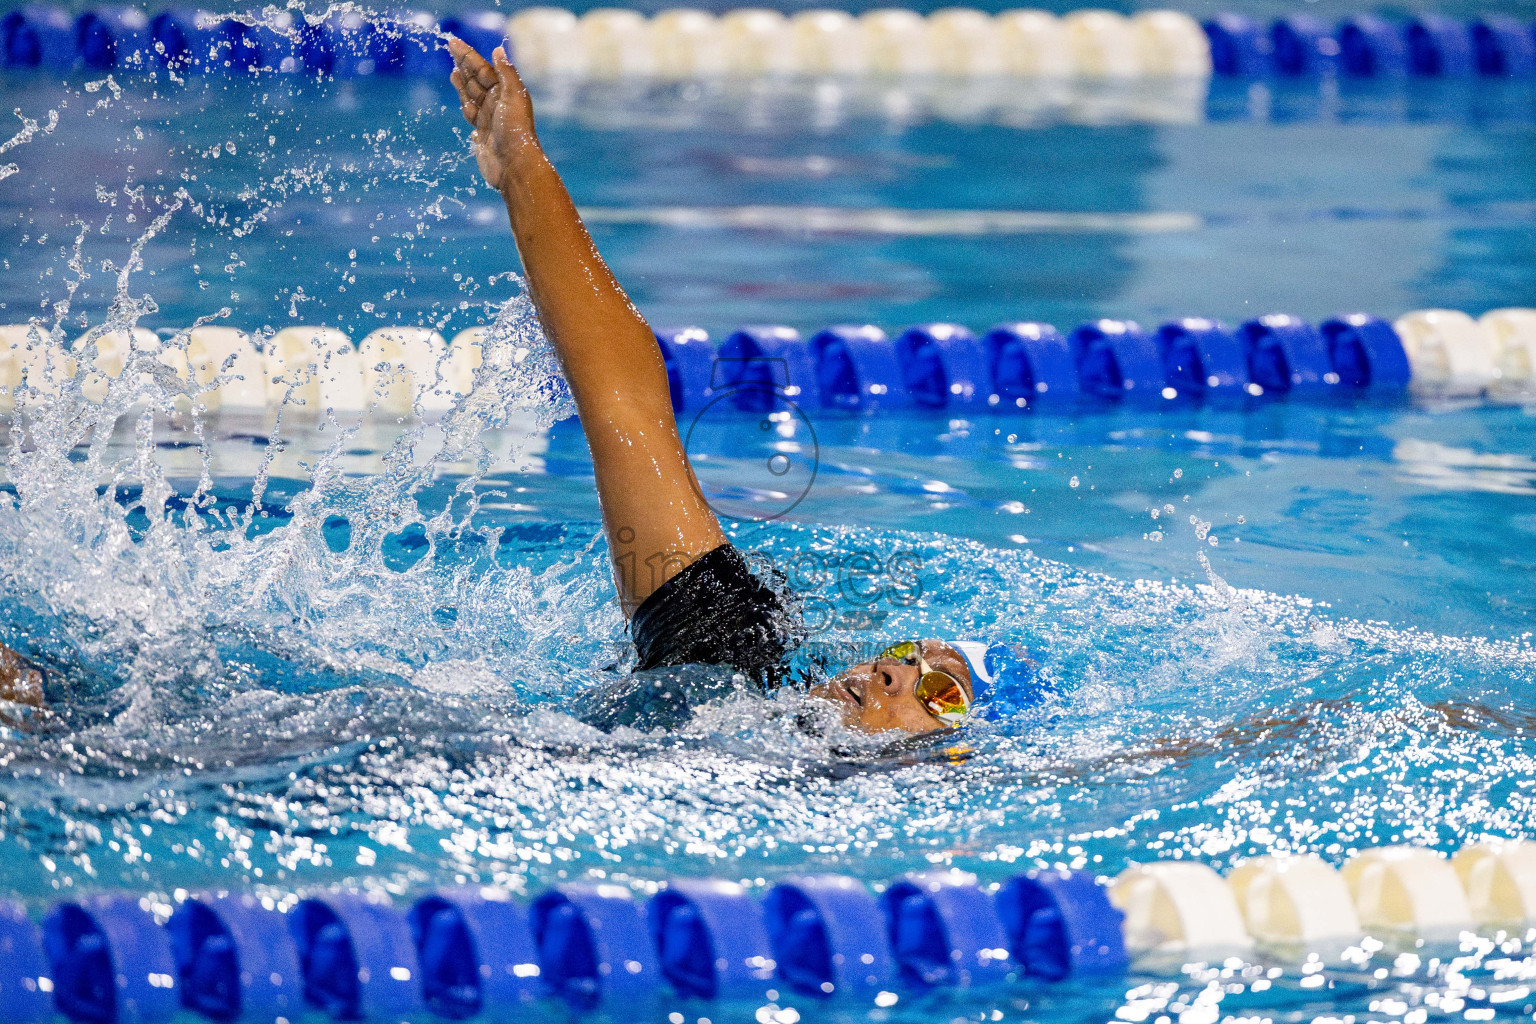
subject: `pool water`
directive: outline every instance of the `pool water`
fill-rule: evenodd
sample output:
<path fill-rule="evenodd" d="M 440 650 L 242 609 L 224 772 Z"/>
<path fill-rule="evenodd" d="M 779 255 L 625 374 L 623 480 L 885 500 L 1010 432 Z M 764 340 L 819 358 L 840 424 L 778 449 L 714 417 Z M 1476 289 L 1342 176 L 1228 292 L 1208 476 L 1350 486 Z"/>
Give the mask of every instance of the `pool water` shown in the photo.
<path fill-rule="evenodd" d="M 1480 311 L 1527 303 L 1536 285 L 1536 211 L 1528 174 L 1536 149 L 1536 84 L 1521 81 L 1409 82 L 1161 85 L 862 86 L 840 82 L 649 86 L 595 83 L 540 92 L 541 136 L 627 288 L 655 323 L 729 330 L 743 323 L 875 323 L 887 327 L 952 319 L 980 328 L 1023 317 L 1070 325 L 1102 315 L 1156 322 L 1200 314 L 1238 321 L 1277 309 L 1315 320 L 1349 309 L 1392 317 L 1427 306 Z M 78 218 L 90 223 L 90 254 L 70 317 L 101 318 L 117 285 L 99 261 L 126 250 L 153 218 L 143 203 L 186 189 L 186 204 L 149 243 L 137 291 L 153 293 L 161 325 L 188 323 L 226 307 L 248 329 L 304 322 L 339 326 L 359 337 L 384 324 L 428 320 L 451 331 L 474 323 L 508 291 L 494 276 L 516 265 L 499 200 L 477 184 L 447 87 L 375 79 L 320 85 L 295 81 L 59 84 L 13 75 L 5 94 L 42 126 L 56 109 L 60 127 L 4 154 L 17 168 L 0 195 L 10 228 L 0 312 L 21 323 L 61 290 Z"/>
<path fill-rule="evenodd" d="M 1536 794 L 1533 622 L 1536 611 L 1536 407 L 1408 400 L 1016 415 L 847 417 L 812 410 L 792 438 L 728 416 L 696 423 L 689 449 L 737 544 L 785 568 L 816 614 L 812 654 L 835 662 L 883 636 L 987 634 L 1029 646 L 1051 690 L 1042 706 L 1001 705 L 955 749 L 892 751 L 877 739 L 796 724 L 812 708 L 793 688 L 766 696 L 686 672 L 678 688 L 696 698 L 666 727 L 598 730 L 572 715 L 629 657 L 579 428 L 554 407 L 506 229 L 465 160 L 442 89 L 394 84 L 52 82 L 6 81 L 26 117 L 59 126 L 9 150 L 0 319 L 63 314 L 70 336 L 114 313 L 171 328 L 226 309 L 237 326 L 432 324 L 448 332 L 489 319 L 534 341 L 537 357 L 509 377 L 483 374 L 471 399 L 440 423 L 317 424 L 295 416 L 199 423 L 176 411 L 166 382 L 124 375 L 99 407 L 68 391 L 31 420 L 10 419 L 0 527 L 0 638 L 53 670 L 48 716 L 0 738 L 0 892 L 38 908 L 64 893 L 251 887 L 278 895 L 337 884 L 410 895 L 431 884 L 474 881 L 528 892 L 560 879 L 603 877 L 645 892 L 670 875 L 724 876 L 758 886 L 796 872 L 832 870 L 874 881 L 950 865 L 993 883 L 1032 865 L 1069 864 L 1112 876 L 1131 860 L 1190 856 L 1220 869 L 1266 851 L 1312 851 L 1335 863 L 1363 847 L 1409 841 L 1449 851 L 1482 837 L 1529 836 Z M 1536 121 L 1453 116 L 1204 121 L 1085 124 L 1067 106 L 1040 119 L 889 117 L 890 97 L 836 103 L 810 85 L 773 93 L 549 96 L 544 135 L 620 278 L 657 323 L 735 324 L 1037 319 L 1298 313 L 1528 304 L 1536 275 L 1530 185 Z M 1124 982 L 906 998 L 895 1006 L 778 1004 L 812 1020 L 1303 1018 L 1414 1019 L 1473 1010 L 1529 1017 L 1531 964 L 1520 940 L 1447 949 L 1357 948 L 1322 974 L 1286 956 L 1206 966 L 1145 962 Z M 786 442 L 817 471 L 805 499 L 781 516 L 760 469 Z M 760 1007 L 689 1008 L 687 1018 L 758 1019 Z M 1049 213 L 1001 231 L 971 212 Z M 128 244 L 174 205 L 133 266 Z M 819 222 L 808 207 L 878 212 Z"/>

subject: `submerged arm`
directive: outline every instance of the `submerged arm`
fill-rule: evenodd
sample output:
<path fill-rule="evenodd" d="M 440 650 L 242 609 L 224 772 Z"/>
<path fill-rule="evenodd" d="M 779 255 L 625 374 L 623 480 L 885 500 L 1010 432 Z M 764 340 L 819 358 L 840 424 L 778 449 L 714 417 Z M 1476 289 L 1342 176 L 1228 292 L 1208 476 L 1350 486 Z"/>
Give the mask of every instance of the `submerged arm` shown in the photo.
<path fill-rule="evenodd" d="M 474 126 L 473 142 L 480 169 L 504 199 L 534 306 L 565 372 L 593 458 L 597 489 L 621 600 L 628 615 L 672 573 L 726 541 L 718 522 L 702 495 L 678 436 L 663 359 L 652 330 L 630 301 L 599 254 L 562 181 L 536 139 L 529 93 L 499 47 L 489 63 L 462 41 L 449 40 L 456 67 L 452 75 L 466 120 Z"/>

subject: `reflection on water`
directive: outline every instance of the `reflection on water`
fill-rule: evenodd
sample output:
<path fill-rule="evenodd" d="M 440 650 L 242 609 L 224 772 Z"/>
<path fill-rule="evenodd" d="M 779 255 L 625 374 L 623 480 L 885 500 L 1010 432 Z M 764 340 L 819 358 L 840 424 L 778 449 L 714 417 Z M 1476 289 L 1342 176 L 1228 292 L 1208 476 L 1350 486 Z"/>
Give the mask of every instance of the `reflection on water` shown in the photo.
<path fill-rule="evenodd" d="M 1536 460 L 1523 453 L 1480 453 L 1469 449 L 1405 439 L 1394 448 L 1393 457 L 1414 482 L 1424 486 L 1464 492 L 1478 491 L 1527 496 L 1536 495 Z"/>
<path fill-rule="evenodd" d="M 935 121 L 1032 127 L 1060 124 L 1185 124 L 1203 121 L 1209 83 L 1205 80 L 1166 79 L 1098 80 L 995 78 L 963 79 L 780 79 L 697 81 L 659 85 L 646 80 L 537 82 L 535 100 L 546 115 L 571 119 L 596 130 L 642 127 L 665 130 L 748 127 L 773 133 L 798 126 L 824 132 L 852 125 L 879 125 L 889 130 Z"/>

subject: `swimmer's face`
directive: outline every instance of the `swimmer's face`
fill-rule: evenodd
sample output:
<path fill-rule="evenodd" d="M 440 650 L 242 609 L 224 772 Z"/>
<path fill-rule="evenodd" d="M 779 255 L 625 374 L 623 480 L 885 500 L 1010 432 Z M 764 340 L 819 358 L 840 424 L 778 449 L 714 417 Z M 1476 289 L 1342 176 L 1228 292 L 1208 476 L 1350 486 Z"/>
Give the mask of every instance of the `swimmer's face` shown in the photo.
<path fill-rule="evenodd" d="M 915 691 L 921 673 L 919 667 L 893 658 L 879 658 L 850 668 L 829 682 L 809 689 L 811 696 L 831 701 L 839 706 L 845 727 L 869 733 L 895 730 L 913 734 L 927 733 L 949 727 L 932 715 L 916 696 Z M 948 673 L 961 682 L 969 699 L 974 696 L 969 668 L 963 658 L 953 647 L 936 640 L 922 640 L 922 654 L 931 668 Z"/>

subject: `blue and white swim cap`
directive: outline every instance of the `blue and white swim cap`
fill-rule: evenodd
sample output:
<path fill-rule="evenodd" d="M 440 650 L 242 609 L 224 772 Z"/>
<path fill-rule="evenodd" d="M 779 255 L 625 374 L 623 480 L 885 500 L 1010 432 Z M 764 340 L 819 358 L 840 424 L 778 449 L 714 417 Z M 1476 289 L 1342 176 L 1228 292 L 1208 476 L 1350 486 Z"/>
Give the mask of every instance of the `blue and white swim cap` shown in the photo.
<path fill-rule="evenodd" d="M 979 639 L 950 640 L 950 645 L 963 656 L 970 671 L 975 704 L 1016 708 L 1034 706 L 1043 699 L 1045 689 L 1036 665 L 1023 646 Z M 984 714 L 987 709 L 977 707 Z"/>

